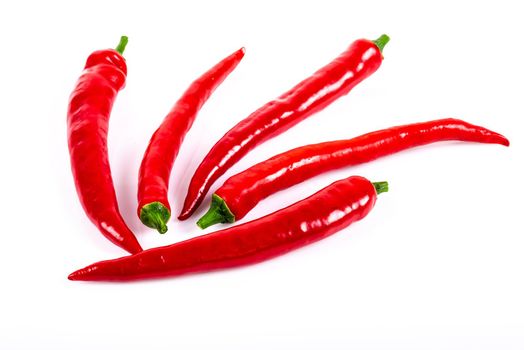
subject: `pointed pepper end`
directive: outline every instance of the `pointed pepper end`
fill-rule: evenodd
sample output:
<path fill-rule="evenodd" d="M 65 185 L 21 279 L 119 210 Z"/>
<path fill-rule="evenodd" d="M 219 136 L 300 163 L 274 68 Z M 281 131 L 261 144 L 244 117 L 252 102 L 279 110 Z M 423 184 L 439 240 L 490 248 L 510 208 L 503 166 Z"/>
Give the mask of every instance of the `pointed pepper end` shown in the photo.
<path fill-rule="evenodd" d="M 123 248 L 128 252 L 131 254 L 135 254 L 143 251 L 143 249 L 138 242 L 134 236 L 134 240 L 131 240 L 124 245 L 120 246 Z"/>
<path fill-rule="evenodd" d="M 78 279 L 78 271 L 76 271 L 68 275 L 68 280 L 73 281 L 79 280 Z"/>

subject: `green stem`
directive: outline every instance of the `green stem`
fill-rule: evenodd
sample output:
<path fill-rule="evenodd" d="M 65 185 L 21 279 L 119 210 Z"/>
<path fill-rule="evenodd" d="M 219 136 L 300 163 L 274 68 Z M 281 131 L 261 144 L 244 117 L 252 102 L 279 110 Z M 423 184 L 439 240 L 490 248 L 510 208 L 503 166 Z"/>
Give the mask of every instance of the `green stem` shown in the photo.
<path fill-rule="evenodd" d="M 388 35 L 384 34 L 377 39 L 372 42 L 379 48 L 380 52 L 382 52 L 385 46 L 389 41 L 390 39 Z"/>
<path fill-rule="evenodd" d="M 222 198 L 215 194 L 213 194 L 210 208 L 207 213 L 202 216 L 197 222 L 197 224 L 202 230 L 212 225 L 220 223 L 231 223 L 235 222 L 235 217 L 228 207 L 226 203 Z"/>
<path fill-rule="evenodd" d="M 372 183 L 375 188 L 377 195 L 382 193 L 384 192 L 388 192 L 389 189 L 388 182 L 384 181 L 380 182 L 374 182 Z"/>
<path fill-rule="evenodd" d="M 140 211 L 140 219 L 144 225 L 157 230 L 162 234 L 166 233 L 168 229 L 166 224 L 170 217 L 170 213 L 169 209 L 159 202 L 155 202 L 144 205 Z"/>
<path fill-rule="evenodd" d="M 122 55 L 125 49 L 128 42 L 128 37 L 126 36 L 121 36 L 120 42 L 119 43 L 115 50 Z"/>

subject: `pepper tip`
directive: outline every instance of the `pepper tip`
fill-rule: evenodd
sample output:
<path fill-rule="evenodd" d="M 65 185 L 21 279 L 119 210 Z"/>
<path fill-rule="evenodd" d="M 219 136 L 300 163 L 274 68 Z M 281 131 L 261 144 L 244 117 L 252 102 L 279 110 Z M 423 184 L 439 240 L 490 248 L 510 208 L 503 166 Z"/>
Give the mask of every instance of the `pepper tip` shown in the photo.
<path fill-rule="evenodd" d="M 78 280 L 78 278 L 79 272 L 77 271 L 74 272 L 70 273 L 67 278 L 69 279 L 67 280 L 74 281 Z"/>

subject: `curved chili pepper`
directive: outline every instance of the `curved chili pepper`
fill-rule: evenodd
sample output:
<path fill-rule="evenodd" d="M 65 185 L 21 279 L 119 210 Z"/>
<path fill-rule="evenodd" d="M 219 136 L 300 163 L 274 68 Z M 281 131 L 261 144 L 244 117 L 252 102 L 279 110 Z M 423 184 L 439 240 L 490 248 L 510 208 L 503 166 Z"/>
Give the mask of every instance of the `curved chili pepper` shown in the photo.
<path fill-rule="evenodd" d="M 352 139 L 327 142 L 299 147 L 275 156 L 229 178 L 213 195 L 210 209 L 197 223 L 202 229 L 217 223 L 231 223 L 241 219 L 263 199 L 279 191 L 297 184 L 317 175 L 331 170 L 363 163 L 407 149 L 435 142 L 453 140 L 486 143 L 494 143 L 508 146 L 509 142 L 504 136 L 479 126 L 472 125 L 464 121 L 450 118 L 394 127 L 365 134 Z"/>
<path fill-rule="evenodd" d="M 243 57 L 245 49 L 241 48 L 221 61 L 193 82 L 176 103 L 152 136 L 143 158 L 139 173 L 138 192 L 138 208 L 137 213 L 140 219 L 146 226 L 157 229 L 160 233 L 164 233 L 168 230 L 166 224 L 170 217 L 170 207 L 167 196 L 170 175 L 173 165 L 186 134 L 192 126 L 198 112 L 213 92 L 235 68 Z"/>
<path fill-rule="evenodd" d="M 67 277 L 71 280 L 109 281 L 130 280 L 179 275 L 196 272 L 201 272 L 234 267 L 260 262 L 285 253 L 324 238 L 365 217 L 374 206 L 377 194 L 388 190 L 386 182 L 372 183 L 362 177 L 354 176 L 333 183 L 309 197 L 292 205 L 261 218 L 244 224 L 163 247 L 155 248 L 130 256 L 96 263 L 72 273 Z"/>
<path fill-rule="evenodd" d="M 142 251 L 141 247 L 133 233 L 126 225 L 119 211 L 111 174 L 107 151 L 107 135 L 109 118 L 112 107 L 118 91 L 124 87 L 127 73 L 127 67 L 122 54 L 127 43 L 127 37 L 123 36 L 116 50 L 111 49 L 96 51 L 88 57 L 83 73 L 79 79 L 70 97 L 67 118 L 68 143 L 72 170 L 79 199 L 88 217 L 110 241 L 131 253 L 136 253 Z"/>
<path fill-rule="evenodd" d="M 188 218 L 197 208 L 213 183 L 234 164 L 259 144 L 285 131 L 314 113 L 324 108 L 338 98 L 346 94 L 356 85 L 378 69 L 383 59 L 381 51 L 389 40 L 389 36 L 383 35 L 375 41 L 360 39 L 351 44 L 349 48 L 333 61 L 315 73 L 275 100 L 264 105 L 232 128 L 217 142 L 203 160 L 192 177 L 179 219 L 183 220 Z"/>

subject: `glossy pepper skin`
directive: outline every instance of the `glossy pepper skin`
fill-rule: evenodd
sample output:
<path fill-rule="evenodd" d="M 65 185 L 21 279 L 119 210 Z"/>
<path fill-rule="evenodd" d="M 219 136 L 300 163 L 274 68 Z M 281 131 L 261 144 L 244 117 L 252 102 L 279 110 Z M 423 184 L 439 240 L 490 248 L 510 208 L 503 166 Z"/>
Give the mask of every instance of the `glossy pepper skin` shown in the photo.
<path fill-rule="evenodd" d="M 179 219 L 183 220 L 191 216 L 202 201 L 212 184 L 232 166 L 251 150 L 261 143 L 285 131 L 314 113 L 320 111 L 338 98 L 348 93 L 351 89 L 378 69 L 383 59 L 381 51 L 389 39 L 385 34 L 375 41 L 360 39 L 351 44 L 347 50 L 330 63 L 276 99 L 264 105 L 232 128 L 217 142 L 203 160 L 192 177 Z"/>
<path fill-rule="evenodd" d="M 127 70 L 126 62 L 122 55 L 128 37 L 123 36 L 117 50 L 111 49 L 96 51 L 88 57 L 84 70 L 77 83 L 70 97 L 67 115 L 67 123 L 68 143 L 72 170 L 79 199 L 89 219 L 96 225 L 103 235 L 115 244 L 131 253 L 136 253 L 143 250 L 137 240 L 120 215 L 112 179 L 107 150 L 107 136 L 110 113 L 117 94 L 125 85 Z"/>
<path fill-rule="evenodd" d="M 378 193 L 387 191 L 387 182 L 373 183 L 362 177 L 354 176 L 333 183 L 309 197 L 292 205 L 261 218 L 241 225 L 191 239 L 168 246 L 147 250 L 135 255 L 96 263 L 72 273 L 68 278 L 72 280 L 99 281 L 120 281 L 171 276 L 235 267 L 261 262 L 286 253 L 324 238 L 365 217 L 373 207 Z"/>
<path fill-rule="evenodd" d="M 261 162 L 230 178 L 217 190 L 213 196 L 210 210 L 197 223 L 202 229 L 217 223 L 234 222 L 241 219 L 263 199 L 277 192 L 297 184 L 325 172 L 344 167 L 360 164 L 407 149 L 435 142 L 452 140 L 485 143 L 493 143 L 508 146 L 509 142 L 504 136 L 479 126 L 473 125 L 461 120 L 449 118 L 393 127 L 365 134 L 352 139 L 327 142 L 299 147 L 277 155 L 267 160 Z"/>
<path fill-rule="evenodd" d="M 170 217 L 171 211 L 167 196 L 170 175 L 173 165 L 185 136 L 191 127 L 198 112 L 213 92 L 235 68 L 244 56 L 245 49 L 241 48 L 218 63 L 191 84 L 164 119 L 162 123 L 152 136 L 142 161 L 139 173 L 138 192 L 138 204 L 137 215 L 146 226 L 157 229 L 160 233 L 164 233 L 168 230 L 166 224 Z"/>

